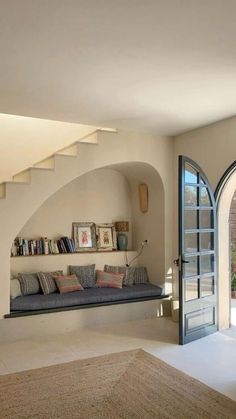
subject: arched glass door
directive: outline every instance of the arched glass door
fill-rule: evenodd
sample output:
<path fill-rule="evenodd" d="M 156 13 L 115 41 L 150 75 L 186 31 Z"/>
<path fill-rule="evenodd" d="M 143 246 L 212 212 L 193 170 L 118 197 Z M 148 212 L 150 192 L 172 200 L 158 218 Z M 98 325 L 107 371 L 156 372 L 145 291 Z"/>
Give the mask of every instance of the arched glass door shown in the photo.
<path fill-rule="evenodd" d="M 216 264 L 216 208 L 214 196 L 208 181 L 200 167 L 194 161 L 180 155 L 179 160 L 179 269 L 180 313 L 180 344 L 184 344 L 200 338 L 216 331 L 217 329 L 217 287 Z"/>

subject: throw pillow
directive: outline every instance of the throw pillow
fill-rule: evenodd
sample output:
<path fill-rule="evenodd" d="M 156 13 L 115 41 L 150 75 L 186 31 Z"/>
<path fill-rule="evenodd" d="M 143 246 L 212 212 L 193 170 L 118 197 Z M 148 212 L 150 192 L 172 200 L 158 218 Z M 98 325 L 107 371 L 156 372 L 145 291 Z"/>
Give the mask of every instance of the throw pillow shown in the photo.
<path fill-rule="evenodd" d="M 11 299 L 15 299 L 17 297 L 22 295 L 21 290 L 20 283 L 18 279 L 16 278 L 14 278 L 10 280 L 10 297 Z"/>
<path fill-rule="evenodd" d="M 20 283 L 21 289 L 21 291 L 23 295 L 27 295 L 38 294 L 40 291 L 40 286 L 38 278 L 37 273 L 19 273 L 18 275 L 18 279 Z"/>
<path fill-rule="evenodd" d="M 116 273 L 108 272 L 97 270 L 97 283 L 96 281 L 97 286 L 103 288 L 103 287 L 114 288 L 122 288 L 123 278 L 124 278 L 124 274 L 120 274 Z"/>
<path fill-rule="evenodd" d="M 95 264 L 91 264 L 93 265 L 79 266 L 74 266 L 70 265 L 69 268 L 69 274 L 75 274 L 79 280 L 79 281 L 83 287 L 84 288 L 91 288 L 96 286 L 95 269 Z"/>
<path fill-rule="evenodd" d="M 38 276 L 39 282 L 44 294 L 45 295 L 53 293 L 57 291 L 57 287 L 54 278 L 54 276 L 61 275 L 63 275 L 63 271 L 56 271 L 52 272 L 38 272 Z"/>
<path fill-rule="evenodd" d="M 74 274 L 72 275 L 60 275 L 54 276 L 55 281 L 60 293 L 61 294 L 70 292 L 79 291 L 84 289 L 80 283 L 76 275 Z"/>
<path fill-rule="evenodd" d="M 106 272 L 110 272 L 122 274 L 124 275 L 123 284 L 125 286 L 132 286 L 134 282 L 134 268 L 123 266 L 119 266 L 105 265 L 104 267 L 104 271 Z"/>
<path fill-rule="evenodd" d="M 145 267 L 135 267 L 134 270 L 134 284 L 147 284 L 149 282 L 147 268 Z"/>

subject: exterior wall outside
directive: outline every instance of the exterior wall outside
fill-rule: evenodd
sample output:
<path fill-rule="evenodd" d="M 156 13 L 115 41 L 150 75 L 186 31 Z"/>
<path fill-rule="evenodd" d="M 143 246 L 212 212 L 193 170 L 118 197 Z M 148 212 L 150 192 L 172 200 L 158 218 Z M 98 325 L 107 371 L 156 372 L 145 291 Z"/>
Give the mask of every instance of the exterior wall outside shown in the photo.
<path fill-rule="evenodd" d="M 230 222 L 231 240 L 231 244 L 232 248 L 236 249 L 236 191 L 232 200 L 230 211 Z M 236 273 L 236 260 L 234 259 L 232 259 L 232 273 Z"/>

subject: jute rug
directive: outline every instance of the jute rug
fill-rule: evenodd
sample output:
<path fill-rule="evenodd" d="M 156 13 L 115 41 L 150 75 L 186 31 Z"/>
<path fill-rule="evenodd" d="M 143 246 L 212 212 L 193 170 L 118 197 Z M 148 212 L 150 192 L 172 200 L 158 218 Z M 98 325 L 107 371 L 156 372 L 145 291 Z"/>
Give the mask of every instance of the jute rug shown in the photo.
<path fill-rule="evenodd" d="M 0 419 L 30 418 L 43 419 L 60 418 L 64 419 L 81 418 L 89 419 L 94 418 L 138 418 L 142 419 L 155 418 L 195 418 L 208 418 L 223 419 L 236 418 L 236 403 L 230 399 L 145 352 L 140 350 L 117 353 L 79 361 L 7 375 L 0 377 Z"/>

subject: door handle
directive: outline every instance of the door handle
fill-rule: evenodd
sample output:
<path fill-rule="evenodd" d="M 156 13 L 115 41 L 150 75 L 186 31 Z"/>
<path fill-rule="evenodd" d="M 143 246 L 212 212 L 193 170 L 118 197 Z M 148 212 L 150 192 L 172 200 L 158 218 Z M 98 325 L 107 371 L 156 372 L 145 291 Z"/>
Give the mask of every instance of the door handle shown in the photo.
<path fill-rule="evenodd" d="M 183 259 L 180 257 L 176 259 L 175 258 L 174 263 L 179 269 L 180 271 L 180 260 L 181 262 L 181 266 L 183 263 L 186 264 L 190 262 Z"/>

